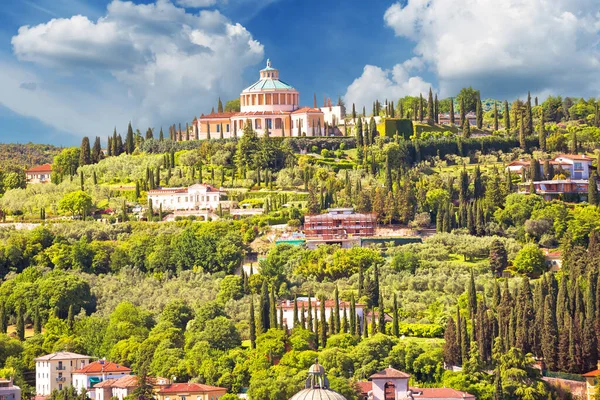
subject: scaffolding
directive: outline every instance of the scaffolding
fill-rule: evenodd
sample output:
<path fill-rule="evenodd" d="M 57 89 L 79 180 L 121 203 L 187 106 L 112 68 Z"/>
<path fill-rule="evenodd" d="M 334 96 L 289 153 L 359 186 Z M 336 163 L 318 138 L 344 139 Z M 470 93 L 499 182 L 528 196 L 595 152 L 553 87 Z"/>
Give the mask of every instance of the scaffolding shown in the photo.
<path fill-rule="evenodd" d="M 305 216 L 304 231 L 307 238 L 318 238 L 326 240 L 333 239 L 341 239 L 354 236 L 357 237 L 374 236 L 377 223 L 376 213 L 356 213 L 348 214 L 326 213 L 328 214 L 312 215 Z"/>

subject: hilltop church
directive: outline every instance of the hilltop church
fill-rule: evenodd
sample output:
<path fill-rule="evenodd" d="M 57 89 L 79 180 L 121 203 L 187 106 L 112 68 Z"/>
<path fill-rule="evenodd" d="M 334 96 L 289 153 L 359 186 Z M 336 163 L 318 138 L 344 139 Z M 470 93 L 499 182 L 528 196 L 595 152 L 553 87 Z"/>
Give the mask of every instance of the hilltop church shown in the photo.
<path fill-rule="evenodd" d="M 240 98 L 240 112 L 213 112 L 207 115 L 203 115 L 193 121 L 191 139 L 210 139 L 229 138 L 241 136 L 245 124 L 250 123 L 258 136 L 263 136 L 266 132 L 270 136 L 288 137 L 309 136 L 328 136 L 333 133 L 333 127 L 343 120 L 345 113 L 344 107 L 328 105 L 320 108 L 300 106 L 300 93 L 292 86 L 279 79 L 279 71 L 272 67 L 271 61 L 267 60 L 266 67 L 260 71 L 260 79 L 242 91 Z"/>

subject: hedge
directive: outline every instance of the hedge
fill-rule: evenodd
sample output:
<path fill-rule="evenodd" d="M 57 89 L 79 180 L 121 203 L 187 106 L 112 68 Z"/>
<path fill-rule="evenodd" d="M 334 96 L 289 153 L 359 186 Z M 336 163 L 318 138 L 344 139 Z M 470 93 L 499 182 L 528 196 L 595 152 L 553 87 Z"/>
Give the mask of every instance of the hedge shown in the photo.
<path fill-rule="evenodd" d="M 444 329 L 441 325 L 435 324 L 403 323 L 399 323 L 399 334 L 406 336 L 428 338 L 439 338 L 443 337 L 444 333 Z"/>

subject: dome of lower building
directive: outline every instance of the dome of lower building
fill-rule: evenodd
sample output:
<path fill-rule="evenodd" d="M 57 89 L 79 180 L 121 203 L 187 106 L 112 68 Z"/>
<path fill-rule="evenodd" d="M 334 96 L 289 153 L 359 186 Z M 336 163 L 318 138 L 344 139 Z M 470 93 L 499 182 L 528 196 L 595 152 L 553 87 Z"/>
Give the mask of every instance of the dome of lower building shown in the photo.
<path fill-rule="evenodd" d="M 318 363 L 318 359 L 316 359 L 314 364 L 308 369 L 308 376 L 304 389 L 300 391 L 290 398 L 290 400 L 346 400 L 344 396 L 334 391 L 329 388 L 329 382 L 326 376 L 324 367 Z"/>

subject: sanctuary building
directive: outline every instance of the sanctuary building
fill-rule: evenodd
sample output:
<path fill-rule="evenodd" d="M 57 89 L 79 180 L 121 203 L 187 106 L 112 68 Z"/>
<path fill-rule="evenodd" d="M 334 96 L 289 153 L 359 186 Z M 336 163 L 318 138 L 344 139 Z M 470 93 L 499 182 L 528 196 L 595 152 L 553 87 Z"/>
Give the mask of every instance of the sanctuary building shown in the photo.
<path fill-rule="evenodd" d="M 260 71 L 260 79 L 242 91 L 240 95 L 240 112 L 227 112 L 204 114 L 193 121 L 191 138 L 200 140 L 207 139 L 231 138 L 241 136 L 246 124 L 250 124 L 259 137 L 264 135 L 284 137 L 315 136 L 330 136 L 329 128 L 343 120 L 345 113 L 344 107 L 328 105 L 321 108 L 300 106 L 300 93 L 292 86 L 279 79 L 279 71 L 272 67 L 271 61 L 267 60 L 266 67 Z"/>

